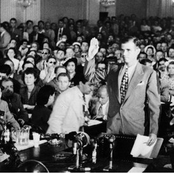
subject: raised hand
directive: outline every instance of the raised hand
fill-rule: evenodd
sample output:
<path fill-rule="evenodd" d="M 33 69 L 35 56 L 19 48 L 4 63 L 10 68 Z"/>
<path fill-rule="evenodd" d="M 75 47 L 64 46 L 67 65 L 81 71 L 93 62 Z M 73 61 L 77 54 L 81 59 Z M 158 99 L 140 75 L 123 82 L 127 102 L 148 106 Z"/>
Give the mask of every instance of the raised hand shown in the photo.
<path fill-rule="evenodd" d="M 93 57 L 94 59 L 94 57 L 98 51 L 99 47 L 99 43 L 97 39 L 95 38 L 96 37 L 92 38 L 90 42 L 90 46 L 88 52 L 88 60 L 91 60 Z"/>

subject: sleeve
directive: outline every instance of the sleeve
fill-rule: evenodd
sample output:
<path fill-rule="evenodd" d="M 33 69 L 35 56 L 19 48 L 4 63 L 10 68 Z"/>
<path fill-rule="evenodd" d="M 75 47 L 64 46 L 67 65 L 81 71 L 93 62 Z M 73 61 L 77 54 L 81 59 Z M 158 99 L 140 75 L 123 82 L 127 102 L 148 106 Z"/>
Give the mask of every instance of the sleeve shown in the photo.
<path fill-rule="evenodd" d="M 19 118 L 23 119 L 25 122 L 28 122 L 29 118 L 28 116 L 28 112 L 25 110 L 21 101 L 20 96 L 19 99 L 19 104 L 20 114 Z"/>
<path fill-rule="evenodd" d="M 12 125 L 15 129 L 16 130 L 20 129 L 20 127 L 18 123 L 15 119 L 13 115 L 12 115 L 10 111 L 7 103 L 4 105 L 6 105 L 5 108 L 6 122 L 9 123 L 13 124 Z"/>
<path fill-rule="evenodd" d="M 84 70 L 84 74 L 85 78 L 87 78 L 90 82 L 92 78 L 93 79 L 95 72 L 96 63 L 95 65 L 95 59 L 94 58 L 90 60 L 88 62 L 88 59 L 85 63 Z"/>
<path fill-rule="evenodd" d="M 48 121 L 49 127 L 47 131 L 47 133 L 58 133 L 58 134 L 62 133 L 62 127 L 64 118 L 65 119 L 67 111 L 69 107 L 71 101 L 71 97 L 70 96 L 65 94 L 66 93 L 63 93 L 58 96 L 54 105 L 53 110 Z"/>
<path fill-rule="evenodd" d="M 157 135 L 158 131 L 158 124 L 160 112 L 160 95 L 158 89 L 157 82 L 157 78 L 156 73 L 157 72 L 153 71 L 149 78 L 147 89 L 147 103 L 149 111 L 150 123 L 150 133 L 153 133 Z"/>
<path fill-rule="evenodd" d="M 8 45 L 11 39 L 11 36 L 8 34 L 4 34 L 4 37 L 3 42 L 0 42 L 0 48 L 6 48 Z"/>

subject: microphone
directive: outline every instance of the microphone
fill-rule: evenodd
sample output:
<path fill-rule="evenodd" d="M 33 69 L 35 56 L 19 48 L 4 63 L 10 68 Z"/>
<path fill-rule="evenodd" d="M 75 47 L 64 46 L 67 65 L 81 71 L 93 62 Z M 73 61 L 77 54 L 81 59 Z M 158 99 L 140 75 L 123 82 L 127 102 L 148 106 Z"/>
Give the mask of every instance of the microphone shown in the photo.
<path fill-rule="evenodd" d="M 65 134 L 65 140 L 68 140 L 75 141 L 77 133 L 76 131 L 73 131 L 67 134 Z"/>

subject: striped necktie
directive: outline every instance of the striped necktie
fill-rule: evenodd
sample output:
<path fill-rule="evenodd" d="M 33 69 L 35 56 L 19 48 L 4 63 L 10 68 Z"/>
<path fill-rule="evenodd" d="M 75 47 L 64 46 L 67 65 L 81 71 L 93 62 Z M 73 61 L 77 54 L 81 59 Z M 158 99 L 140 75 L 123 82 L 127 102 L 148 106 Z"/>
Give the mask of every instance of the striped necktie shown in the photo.
<path fill-rule="evenodd" d="M 128 75 L 128 68 L 126 68 L 125 72 L 122 78 L 120 89 L 121 98 L 121 102 L 122 104 L 125 98 L 128 87 L 129 78 Z"/>

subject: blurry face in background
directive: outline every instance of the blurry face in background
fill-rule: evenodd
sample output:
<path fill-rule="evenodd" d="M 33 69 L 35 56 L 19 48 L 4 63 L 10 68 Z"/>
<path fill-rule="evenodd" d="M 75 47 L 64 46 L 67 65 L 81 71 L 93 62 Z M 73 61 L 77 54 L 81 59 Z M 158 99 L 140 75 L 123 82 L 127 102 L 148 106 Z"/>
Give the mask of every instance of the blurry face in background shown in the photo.
<path fill-rule="evenodd" d="M 165 71 L 166 70 L 166 66 L 165 61 L 160 61 L 158 64 L 158 69 L 162 71 Z"/>
<path fill-rule="evenodd" d="M 15 20 L 11 20 L 10 22 L 10 26 L 13 28 L 17 27 L 16 26 L 16 21 Z"/>
<path fill-rule="evenodd" d="M 81 48 L 82 52 L 87 52 L 89 47 L 87 42 L 82 42 Z"/>
<path fill-rule="evenodd" d="M 104 48 L 100 48 L 100 52 L 105 56 L 106 56 L 106 49 Z"/>
<path fill-rule="evenodd" d="M 145 45 L 143 44 L 140 45 L 141 52 L 144 52 Z"/>
<path fill-rule="evenodd" d="M 81 90 L 83 94 L 90 94 L 91 90 L 92 92 L 93 87 L 90 82 L 86 82 L 84 85 L 81 81 L 79 84 L 81 86 Z"/>
<path fill-rule="evenodd" d="M 168 67 L 168 71 L 169 75 L 174 75 L 174 65 L 173 64 L 169 64 Z"/>
<path fill-rule="evenodd" d="M 82 64 L 86 62 L 87 53 L 81 53 L 80 61 Z"/>
<path fill-rule="evenodd" d="M 80 52 L 80 48 L 79 45 L 74 45 L 74 51 L 75 53 Z"/>
<path fill-rule="evenodd" d="M 160 44 L 162 43 L 157 43 L 156 48 L 156 50 L 161 50 L 162 45 Z"/>
<path fill-rule="evenodd" d="M 153 49 L 149 47 L 146 52 L 148 56 L 152 56 L 153 54 Z"/>
<path fill-rule="evenodd" d="M 15 54 L 14 50 L 13 49 L 9 49 L 7 54 L 10 59 L 13 58 L 14 58 Z"/>
<path fill-rule="evenodd" d="M 44 43 L 43 46 L 43 48 L 45 48 L 49 49 L 49 44 L 48 43 Z"/>
<path fill-rule="evenodd" d="M 33 74 L 25 74 L 24 77 L 25 84 L 28 86 L 34 85 L 34 83 L 36 80 Z"/>
<path fill-rule="evenodd" d="M 167 43 L 162 43 L 161 46 L 162 51 L 165 52 L 167 51 Z"/>
<path fill-rule="evenodd" d="M 7 78 L 7 75 L 5 73 L 1 73 L 0 71 L 0 82 L 3 78 Z"/>
<path fill-rule="evenodd" d="M 106 89 L 101 89 L 103 90 L 99 90 L 98 97 L 100 104 L 102 104 L 102 105 L 108 102 L 109 98 L 108 94 Z"/>
<path fill-rule="evenodd" d="M 67 68 L 68 73 L 70 73 L 70 74 L 75 72 L 75 69 L 76 67 L 74 62 L 70 62 L 68 63 L 66 68 Z"/>
<path fill-rule="evenodd" d="M 174 48 L 170 48 L 168 54 L 169 57 L 174 59 Z"/>
<path fill-rule="evenodd" d="M 115 57 L 117 57 L 117 59 L 121 59 L 122 57 L 122 53 L 123 55 L 122 50 L 116 50 L 115 53 Z"/>
<path fill-rule="evenodd" d="M 138 57 L 139 62 L 140 61 L 147 58 L 146 54 L 144 53 L 140 53 Z"/>
<path fill-rule="evenodd" d="M 42 59 L 45 60 L 49 57 L 49 51 L 47 49 L 43 49 L 42 52 Z"/>
<path fill-rule="evenodd" d="M 3 81 L 2 84 L 3 88 L 4 86 L 3 95 L 5 97 L 9 97 L 13 95 L 14 91 L 13 87 L 13 83 L 10 81 Z"/>
<path fill-rule="evenodd" d="M 16 40 L 11 40 L 10 45 L 10 47 L 15 48 L 17 43 Z"/>
<path fill-rule="evenodd" d="M 37 51 L 38 47 L 39 46 L 35 43 L 32 43 L 31 45 L 31 49 L 32 48 Z"/>
<path fill-rule="evenodd" d="M 95 57 L 96 61 L 98 62 L 102 62 L 104 60 L 103 53 L 102 52 L 98 52 Z"/>
<path fill-rule="evenodd" d="M 65 54 L 64 51 L 60 50 L 55 50 L 54 52 L 54 56 L 59 60 L 64 59 L 65 58 Z"/>
<path fill-rule="evenodd" d="M 155 56 L 157 61 L 164 57 L 164 53 L 161 51 L 157 51 L 159 52 L 156 52 Z"/>
<path fill-rule="evenodd" d="M 66 58 L 70 58 L 74 57 L 74 52 L 72 48 L 67 48 L 66 51 Z"/>
<path fill-rule="evenodd" d="M 56 60 L 54 58 L 50 58 L 47 63 L 47 67 L 49 67 L 53 66 L 53 68 L 56 64 Z"/>
<path fill-rule="evenodd" d="M 78 36 L 77 38 L 77 42 L 82 43 L 83 40 L 81 36 Z"/>

